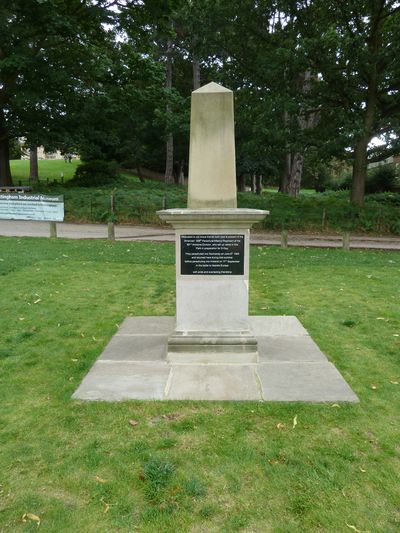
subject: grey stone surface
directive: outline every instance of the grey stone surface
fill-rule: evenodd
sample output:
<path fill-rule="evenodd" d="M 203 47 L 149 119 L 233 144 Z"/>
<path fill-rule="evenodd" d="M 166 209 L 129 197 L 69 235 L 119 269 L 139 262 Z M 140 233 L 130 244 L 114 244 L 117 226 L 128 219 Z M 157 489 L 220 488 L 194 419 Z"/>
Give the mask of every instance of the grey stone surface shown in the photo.
<path fill-rule="evenodd" d="M 160 317 L 144 316 L 135 317 L 131 316 L 124 319 L 116 335 L 122 335 L 126 334 L 131 335 L 149 335 L 160 334 L 169 335 L 174 328 L 175 324 L 175 317 L 165 316 Z"/>
<path fill-rule="evenodd" d="M 167 339 L 167 335 L 152 335 L 148 333 L 143 335 L 115 335 L 111 340 L 101 355 L 99 360 L 132 361 L 132 362 L 145 361 L 165 361 L 166 355 Z"/>
<path fill-rule="evenodd" d="M 256 370 L 261 382 L 263 399 L 267 401 L 295 401 L 318 402 L 340 401 L 347 402 L 358 402 L 357 396 L 356 396 L 332 363 L 326 362 L 273 362 L 259 364 Z"/>
<path fill-rule="evenodd" d="M 308 335 L 307 331 L 295 316 L 249 316 L 249 322 L 253 332 L 256 337 L 263 336 L 275 336 L 279 335 L 290 336 Z"/>
<path fill-rule="evenodd" d="M 242 364 L 238 362 L 214 364 L 201 364 L 197 361 L 192 364 L 168 364 L 165 359 L 168 334 L 173 331 L 175 322 L 174 317 L 128 317 L 82 382 L 72 397 L 76 399 L 115 401 L 129 399 L 151 400 L 158 399 L 296 401 L 315 402 L 358 402 L 357 397 L 334 366 L 328 360 L 295 317 L 276 317 L 258 316 L 249 318 L 259 344 L 260 364 Z"/>
<path fill-rule="evenodd" d="M 260 388 L 254 373 L 254 367 L 249 365 L 177 365 L 172 367 L 169 387 L 166 394 L 166 399 L 178 400 L 261 400 Z"/>
<path fill-rule="evenodd" d="M 115 363 L 101 362 L 97 361 L 72 397 L 75 399 L 116 401 L 130 399 L 148 400 L 155 399 L 159 400 L 164 398 L 164 392 L 170 371 L 169 367 L 166 363 L 160 362 L 153 364 Z"/>
<path fill-rule="evenodd" d="M 258 336 L 259 362 L 278 361 L 323 362 L 328 360 L 324 355 L 314 341 L 308 335 L 288 336 Z"/>

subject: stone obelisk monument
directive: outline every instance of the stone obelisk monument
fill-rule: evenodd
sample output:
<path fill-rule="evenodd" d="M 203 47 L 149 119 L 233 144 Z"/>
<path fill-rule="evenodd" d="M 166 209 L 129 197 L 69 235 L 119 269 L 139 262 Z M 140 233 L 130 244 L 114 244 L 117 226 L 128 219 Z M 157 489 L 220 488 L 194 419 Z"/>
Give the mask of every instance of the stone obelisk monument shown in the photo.
<path fill-rule="evenodd" d="M 248 308 L 249 273 L 249 231 L 251 226 L 268 215 L 267 210 L 237 209 L 233 104 L 233 92 L 215 83 L 210 83 L 192 93 L 188 195 L 188 209 L 170 209 L 157 212 L 160 218 L 173 226 L 176 231 L 176 328 L 168 340 L 167 359 L 171 362 L 226 362 L 254 362 L 258 360 L 257 341 L 249 325 Z"/>
<path fill-rule="evenodd" d="M 176 235 L 176 317 L 128 316 L 72 397 L 82 399 L 121 400 L 125 399 L 301 401 L 359 401 L 336 369 L 318 348 L 295 316 L 248 316 L 249 263 L 249 228 L 267 215 L 267 211 L 236 208 L 235 148 L 234 143 L 233 93 L 213 82 L 193 92 L 192 99 L 188 208 L 158 211 L 160 218 L 174 226 Z"/>

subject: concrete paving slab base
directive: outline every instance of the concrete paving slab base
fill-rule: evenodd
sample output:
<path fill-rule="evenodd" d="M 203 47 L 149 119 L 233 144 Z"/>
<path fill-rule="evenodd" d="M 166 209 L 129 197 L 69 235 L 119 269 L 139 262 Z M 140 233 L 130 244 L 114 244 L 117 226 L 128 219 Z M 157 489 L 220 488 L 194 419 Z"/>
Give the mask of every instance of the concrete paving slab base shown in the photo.
<path fill-rule="evenodd" d="M 175 317 L 127 317 L 117 333 L 113 337 L 73 395 L 73 399 L 117 401 L 134 399 L 139 400 L 219 400 L 241 401 L 246 400 L 271 401 L 334 402 L 359 402 L 358 398 L 332 363 L 330 363 L 295 316 L 255 316 L 250 318 L 250 324 L 258 342 L 259 362 L 251 364 L 236 363 L 180 364 L 166 362 L 167 338 L 174 328 Z"/>

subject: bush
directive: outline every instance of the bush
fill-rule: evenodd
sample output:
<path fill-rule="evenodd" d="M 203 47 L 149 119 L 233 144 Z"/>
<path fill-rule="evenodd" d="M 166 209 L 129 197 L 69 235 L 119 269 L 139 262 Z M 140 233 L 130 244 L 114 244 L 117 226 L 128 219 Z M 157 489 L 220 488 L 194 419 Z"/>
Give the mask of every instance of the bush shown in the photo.
<path fill-rule="evenodd" d="M 386 164 L 385 165 L 379 166 L 375 169 L 371 171 L 368 175 L 366 183 L 366 193 L 369 194 L 374 193 L 389 192 L 393 192 L 396 187 L 396 174 L 395 165 Z"/>
<path fill-rule="evenodd" d="M 352 181 L 352 175 L 351 173 L 347 173 L 344 177 L 344 178 L 340 180 L 336 180 L 330 179 L 326 184 L 326 189 L 334 191 L 346 190 L 350 190 L 351 189 Z"/>
<path fill-rule="evenodd" d="M 119 178 L 118 169 L 118 164 L 114 161 L 109 162 L 101 160 L 92 160 L 81 164 L 76 170 L 73 178 L 69 181 L 68 185 L 72 187 L 94 187 L 111 184 Z"/>

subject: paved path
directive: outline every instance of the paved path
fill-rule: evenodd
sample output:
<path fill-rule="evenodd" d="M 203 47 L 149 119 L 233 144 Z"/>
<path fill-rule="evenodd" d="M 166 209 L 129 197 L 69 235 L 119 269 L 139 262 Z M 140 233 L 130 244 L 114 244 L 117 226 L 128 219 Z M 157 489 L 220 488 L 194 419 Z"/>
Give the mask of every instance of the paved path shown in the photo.
<path fill-rule="evenodd" d="M 170 228 L 136 225 L 117 225 L 115 231 L 117 240 L 140 241 L 151 241 L 174 242 L 174 231 Z M 49 224 L 45 222 L 5 220 L 0 220 L 0 236 L 6 236 L 49 237 Z M 57 233 L 59 237 L 77 239 L 107 239 L 107 226 L 100 224 L 85 224 L 57 223 Z M 328 248 L 340 248 L 342 244 L 342 237 L 337 235 L 294 234 L 289 234 L 289 246 Z M 387 237 L 378 237 L 354 235 L 351 239 L 351 247 L 359 249 L 375 249 L 400 251 L 400 237 L 393 236 Z M 280 234 L 276 232 L 267 232 L 258 230 L 251 233 L 251 243 L 258 246 L 280 245 Z"/>

